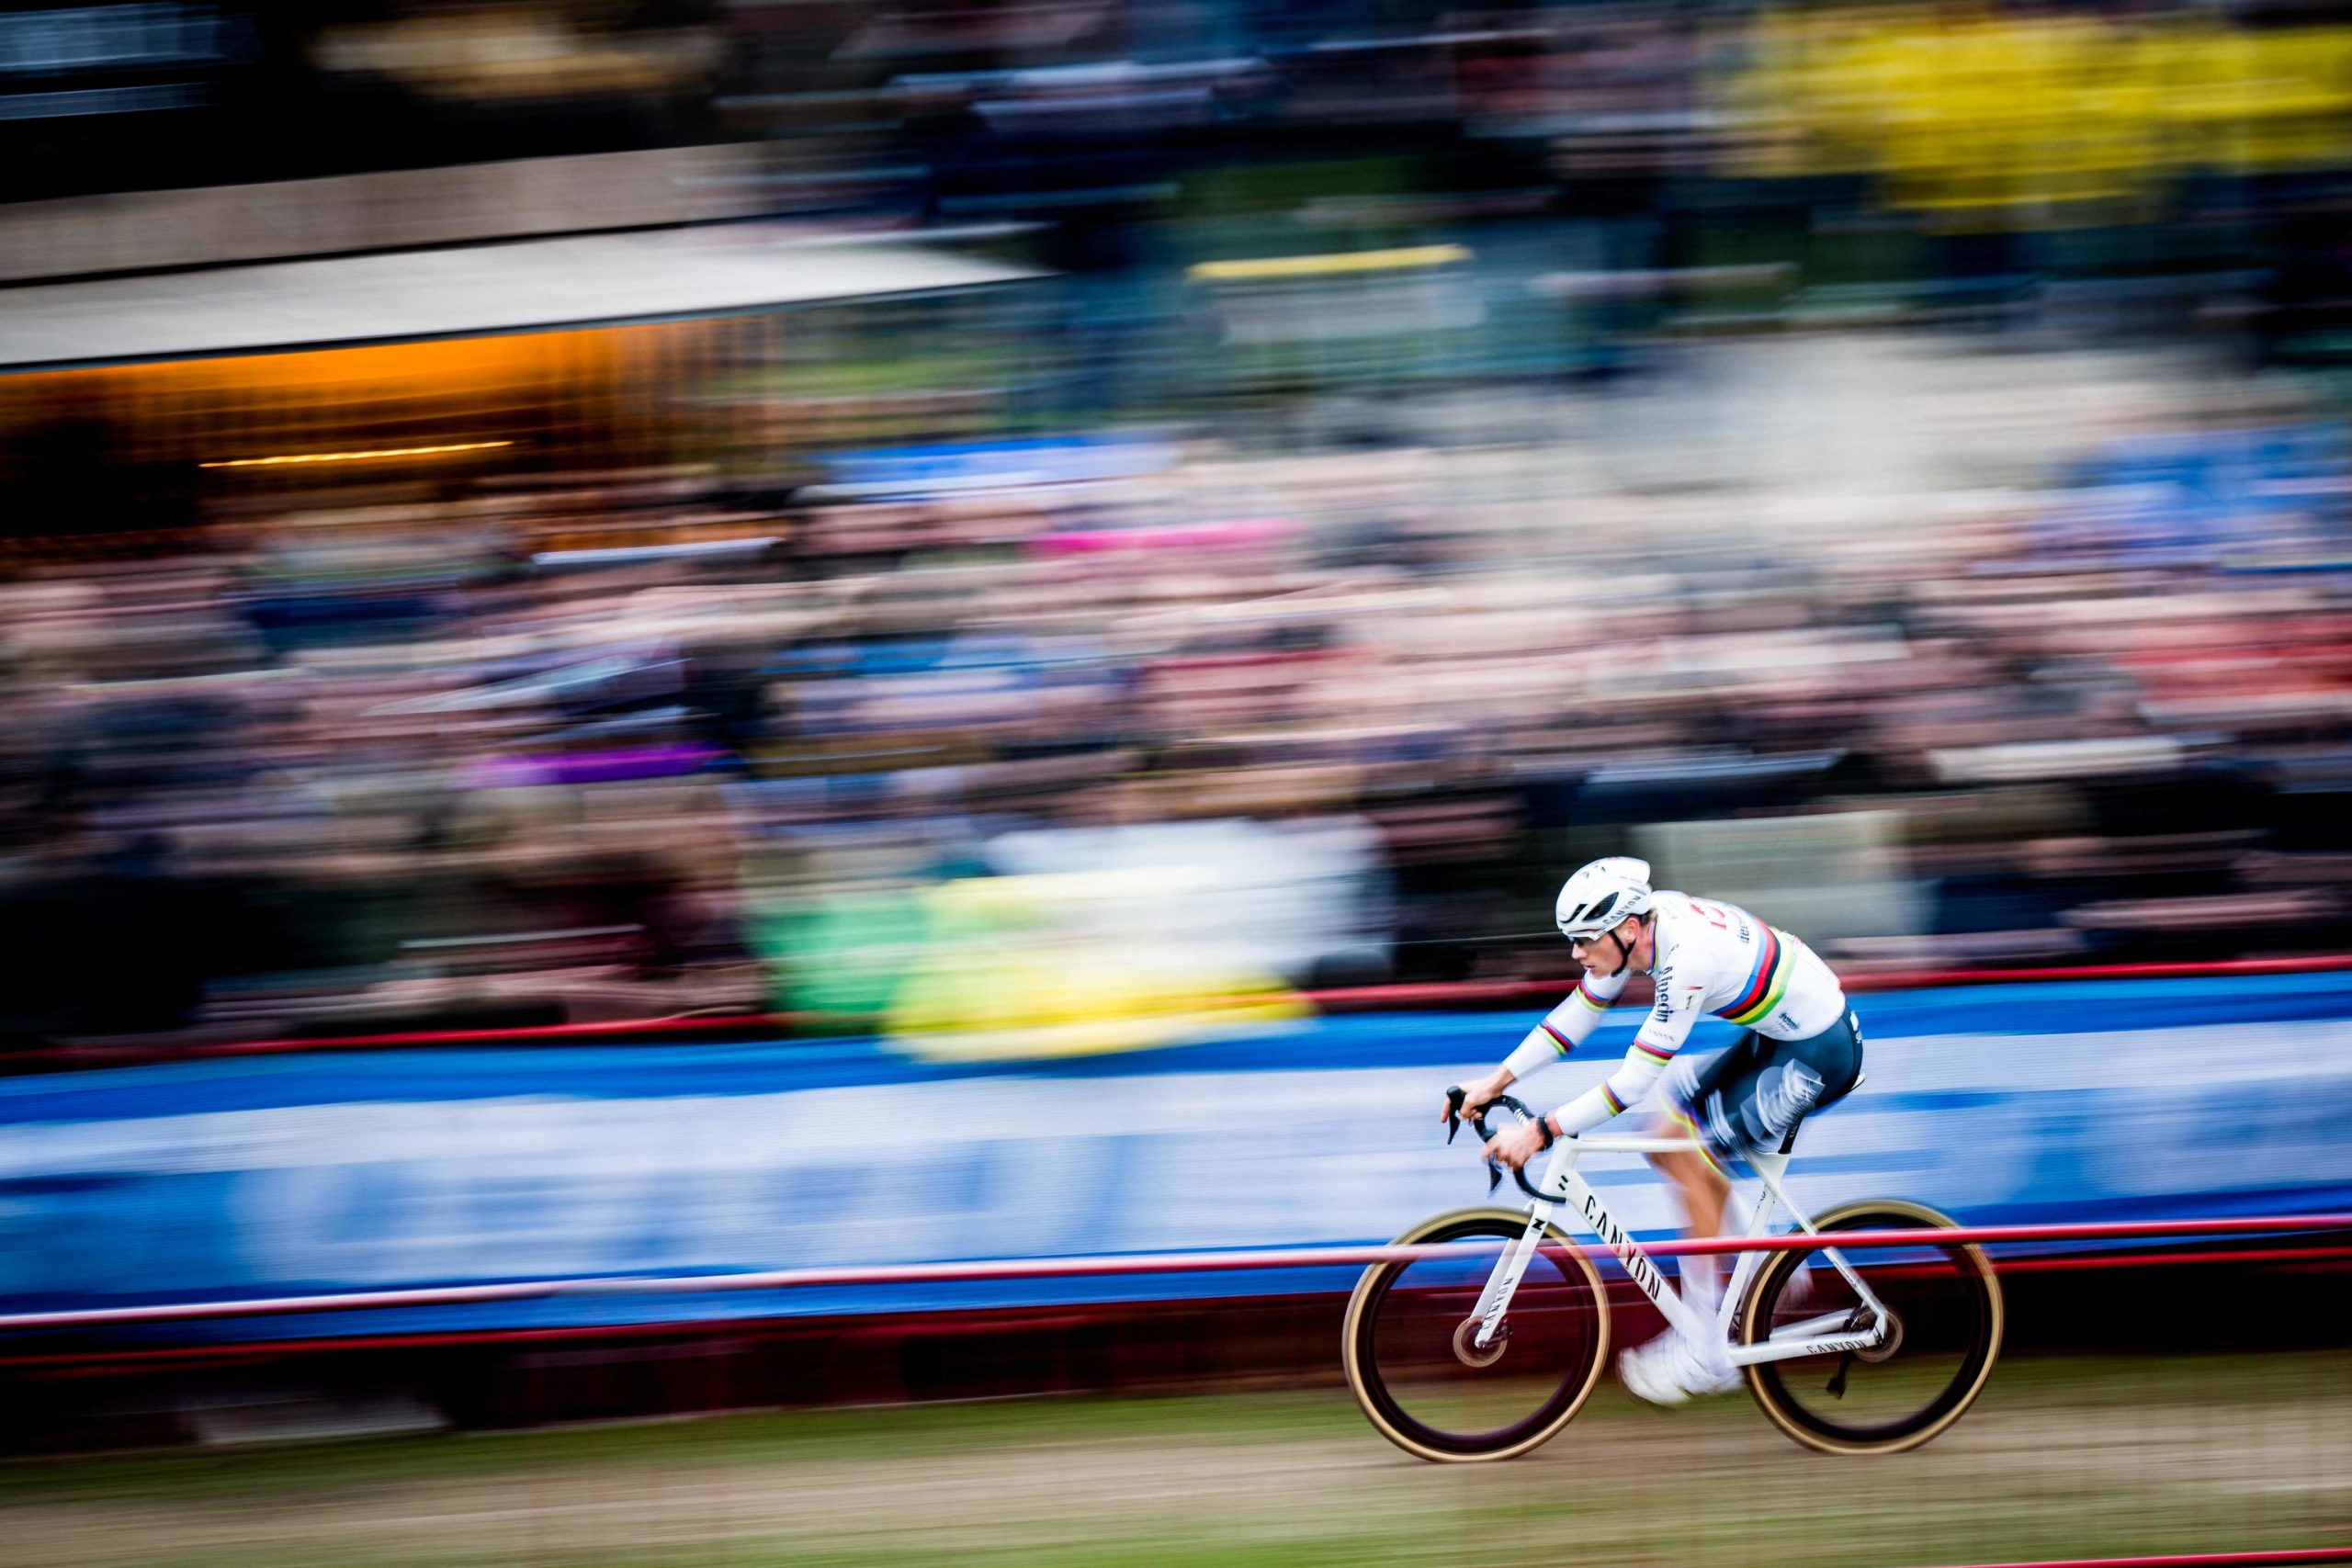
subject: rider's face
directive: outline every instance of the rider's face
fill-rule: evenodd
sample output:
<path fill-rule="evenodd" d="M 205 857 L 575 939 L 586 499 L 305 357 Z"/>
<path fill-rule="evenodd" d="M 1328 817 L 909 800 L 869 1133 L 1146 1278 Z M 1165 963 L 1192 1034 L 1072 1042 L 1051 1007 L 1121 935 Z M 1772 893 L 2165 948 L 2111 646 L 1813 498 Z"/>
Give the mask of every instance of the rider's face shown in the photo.
<path fill-rule="evenodd" d="M 1615 973 L 1630 955 L 1641 930 L 1638 919 L 1630 917 L 1611 933 L 1604 933 L 1589 940 L 1574 940 L 1571 943 L 1572 955 L 1589 975 L 1607 976 Z"/>

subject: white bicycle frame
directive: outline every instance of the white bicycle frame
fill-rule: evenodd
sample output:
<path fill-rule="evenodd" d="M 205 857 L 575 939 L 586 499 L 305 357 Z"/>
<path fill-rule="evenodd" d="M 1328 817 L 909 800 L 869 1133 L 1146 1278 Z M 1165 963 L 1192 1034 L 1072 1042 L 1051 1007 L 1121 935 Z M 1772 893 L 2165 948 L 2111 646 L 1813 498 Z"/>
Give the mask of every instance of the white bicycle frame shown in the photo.
<path fill-rule="evenodd" d="M 1557 1138 L 1538 1190 L 1546 1197 L 1527 1202 L 1528 1228 L 1498 1258 L 1476 1308 L 1477 1349 L 1489 1347 L 1555 1213 L 1564 1205 L 1574 1210 L 1674 1328 L 1694 1341 L 1709 1337 L 1723 1345 L 1733 1367 L 1815 1355 L 1866 1351 L 1884 1342 L 1894 1318 L 1870 1286 L 1834 1247 L 1819 1248 L 1871 1311 L 1868 1329 L 1854 1331 L 1850 1306 L 1773 1330 L 1764 1343 L 1746 1347 L 1731 1343 L 1740 1302 L 1766 1251 L 1743 1249 L 1712 1324 L 1701 1315 L 1665 1279 L 1640 1245 L 1624 1230 L 1575 1166 L 1583 1153 L 1690 1153 L 1697 1146 L 1688 1138 L 1587 1135 Z M 1765 1188 L 1746 1233 L 1750 1239 L 1764 1236 L 1775 1202 L 1783 1207 L 1804 1234 L 1819 1235 L 1818 1228 L 1781 1186 L 1790 1156 L 1777 1153 L 1752 1153 L 1747 1157 Z"/>

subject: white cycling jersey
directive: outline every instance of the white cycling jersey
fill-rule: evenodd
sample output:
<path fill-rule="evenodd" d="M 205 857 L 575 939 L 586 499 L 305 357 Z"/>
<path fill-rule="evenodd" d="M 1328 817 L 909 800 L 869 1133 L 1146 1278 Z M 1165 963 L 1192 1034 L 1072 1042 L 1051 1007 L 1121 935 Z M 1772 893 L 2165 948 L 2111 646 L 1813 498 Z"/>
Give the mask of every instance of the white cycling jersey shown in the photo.
<path fill-rule="evenodd" d="M 1804 943 L 1735 906 L 1661 890 L 1653 896 L 1655 1001 L 1623 1064 L 1608 1079 L 1555 1113 L 1563 1134 L 1574 1135 L 1619 1113 L 1643 1098 L 1683 1044 L 1700 1016 L 1709 1012 L 1773 1039 L 1799 1040 L 1827 1031 L 1844 1016 L 1848 1003 L 1837 976 Z M 1631 966 L 1612 976 L 1588 976 L 1529 1033 L 1505 1061 L 1516 1079 L 1566 1055 L 1588 1037 L 1631 977 Z"/>

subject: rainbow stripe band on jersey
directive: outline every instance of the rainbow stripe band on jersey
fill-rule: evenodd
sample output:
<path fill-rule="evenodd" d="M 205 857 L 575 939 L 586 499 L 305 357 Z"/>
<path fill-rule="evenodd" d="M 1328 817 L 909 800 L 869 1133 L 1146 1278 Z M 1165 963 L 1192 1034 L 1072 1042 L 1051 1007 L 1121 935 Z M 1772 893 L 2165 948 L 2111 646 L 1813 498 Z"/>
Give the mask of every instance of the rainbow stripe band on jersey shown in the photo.
<path fill-rule="evenodd" d="M 1605 1013 L 1610 1006 L 1609 1001 L 1595 995 L 1589 988 L 1589 980 L 1580 979 L 1574 996 L 1597 1013 Z"/>
<path fill-rule="evenodd" d="M 1634 1047 L 1650 1058 L 1662 1063 L 1670 1062 L 1675 1055 L 1673 1051 L 1637 1038 L 1634 1043 Z"/>
<path fill-rule="evenodd" d="M 1573 1042 L 1545 1020 L 1539 1025 L 1551 1039 L 1557 1052 L 1562 1055 L 1569 1055 L 1574 1049 Z"/>
<path fill-rule="evenodd" d="M 1792 956 L 1774 928 L 1763 927 L 1763 945 L 1755 968 L 1738 998 L 1731 1004 L 1717 1010 L 1717 1015 L 1741 1026 L 1751 1025 L 1770 1016 L 1786 992 L 1794 966 Z"/>

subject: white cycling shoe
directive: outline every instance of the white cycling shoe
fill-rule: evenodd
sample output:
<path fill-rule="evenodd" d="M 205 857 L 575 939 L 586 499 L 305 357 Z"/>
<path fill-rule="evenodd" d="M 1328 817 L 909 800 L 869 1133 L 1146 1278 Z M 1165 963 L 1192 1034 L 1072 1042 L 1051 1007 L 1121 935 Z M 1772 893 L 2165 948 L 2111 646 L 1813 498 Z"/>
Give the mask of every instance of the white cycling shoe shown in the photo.
<path fill-rule="evenodd" d="M 1641 1347 L 1626 1350 L 1620 1356 L 1619 1375 L 1627 1390 L 1646 1403 L 1662 1406 L 1684 1404 L 1692 1398 L 1735 1392 L 1743 1385 L 1744 1376 L 1719 1355 L 1708 1356 L 1670 1328 Z"/>

